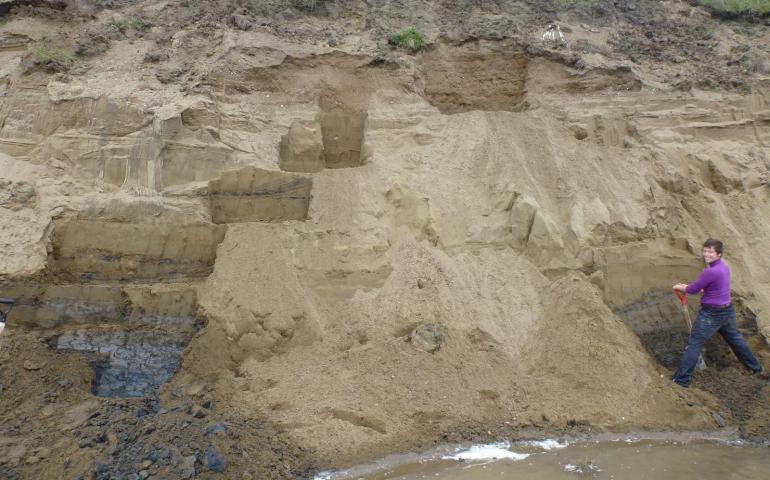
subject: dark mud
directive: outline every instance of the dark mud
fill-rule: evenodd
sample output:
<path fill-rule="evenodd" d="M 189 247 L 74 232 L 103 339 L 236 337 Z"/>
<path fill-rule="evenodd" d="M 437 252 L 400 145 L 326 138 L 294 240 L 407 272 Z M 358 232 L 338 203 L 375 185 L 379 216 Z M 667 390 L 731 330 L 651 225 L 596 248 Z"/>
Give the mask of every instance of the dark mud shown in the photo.
<path fill-rule="evenodd" d="M 88 365 L 88 354 L 56 351 L 34 335 L 5 330 L 2 340 L 0 384 L 0 478 L 11 480 L 29 478 L 75 478 L 99 480 L 153 478 L 209 478 L 294 479 L 311 478 L 317 469 L 314 453 L 298 447 L 279 429 L 260 417 L 238 418 L 218 407 L 213 387 L 205 384 L 170 388 L 161 395 L 152 394 L 137 398 L 93 397 L 90 391 L 95 376 Z"/>
<path fill-rule="evenodd" d="M 80 443 L 90 447 L 102 444 L 101 453 L 84 469 L 86 473 L 94 472 L 97 479 L 131 478 L 132 474 L 166 475 L 170 478 L 193 478 L 207 472 L 227 473 L 226 478 L 236 478 L 245 474 L 255 478 L 281 478 L 292 479 L 311 478 L 315 468 L 303 451 L 284 439 L 271 427 L 255 420 L 245 420 L 222 414 L 212 414 L 213 401 L 208 393 L 195 397 L 179 397 L 163 404 L 156 398 L 150 397 L 132 401 L 118 399 L 105 403 L 86 425 L 74 432 Z"/>

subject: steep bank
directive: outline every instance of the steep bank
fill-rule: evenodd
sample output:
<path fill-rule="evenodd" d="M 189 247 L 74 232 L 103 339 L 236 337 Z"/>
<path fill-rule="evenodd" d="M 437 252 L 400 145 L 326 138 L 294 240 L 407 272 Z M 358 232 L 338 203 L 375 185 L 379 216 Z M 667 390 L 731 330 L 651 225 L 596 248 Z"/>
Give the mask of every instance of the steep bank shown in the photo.
<path fill-rule="evenodd" d="M 2 295 L 19 298 L 1 347 L 4 353 L 2 406 L 4 475 L 56 477 L 91 471 L 100 478 L 147 474 L 215 476 L 220 456 L 225 476 L 293 477 L 445 441 L 545 432 L 717 429 L 717 418 L 755 438 L 768 439 L 768 387 L 747 376 L 727 353 L 712 352 L 717 362 L 688 392 L 672 388 L 667 378 L 682 322 L 668 287 L 698 274 L 698 246 L 707 235 L 725 239 L 743 326 L 768 367 L 770 269 L 761 240 L 770 232 L 767 75 L 760 67 L 722 74 L 736 47 L 759 50 L 766 36 L 742 33 L 753 25 L 717 23 L 684 3 L 641 2 L 638 10 L 614 9 L 592 22 L 579 8 L 560 13 L 569 44 L 564 48 L 542 43 L 542 26 L 556 15 L 503 2 L 484 7 L 400 8 L 398 3 L 315 2 L 286 9 L 265 1 L 263 8 L 147 1 L 88 12 L 20 9 L 2 21 L 5 84 L 0 134 Z M 657 50 L 635 37 L 637 15 L 649 14 L 648 33 L 666 30 L 653 6 L 680 14 L 681 31 Z M 388 45 L 387 36 L 412 23 L 424 32 L 430 44 L 414 55 Z M 68 70 L 49 74 L 35 47 L 52 48 L 52 32 L 71 60 L 54 51 Z M 701 38 L 681 34 L 709 29 L 717 55 L 707 55 Z M 64 427 L 54 422 L 70 409 L 88 410 Z M 59 384 L 70 375 L 51 366 L 66 362 L 81 381 Z M 138 394 L 139 400 L 107 398 L 93 394 Z M 740 386 L 738 396 L 722 387 L 728 379 Z M 169 453 L 145 459 L 158 443 Z"/>

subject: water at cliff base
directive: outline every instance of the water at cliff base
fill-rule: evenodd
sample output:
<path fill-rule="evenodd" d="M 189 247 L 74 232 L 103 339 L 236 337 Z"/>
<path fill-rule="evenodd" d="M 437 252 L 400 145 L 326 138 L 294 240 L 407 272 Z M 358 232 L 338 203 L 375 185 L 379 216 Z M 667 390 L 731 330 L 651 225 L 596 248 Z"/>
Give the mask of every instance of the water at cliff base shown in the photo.
<path fill-rule="evenodd" d="M 434 479 L 455 480 L 534 480 L 579 479 L 584 478 L 614 480 L 696 480 L 767 480 L 770 476 L 770 448 L 748 445 L 739 441 L 673 441 L 624 439 L 615 441 L 589 441 L 561 443 L 553 440 L 466 446 L 421 457 L 403 457 L 401 462 L 394 459 L 369 466 L 369 471 L 364 470 L 333 473 L 318 478 L 353 478 L 371 480 L 397 479 L 402 480 Z"/>

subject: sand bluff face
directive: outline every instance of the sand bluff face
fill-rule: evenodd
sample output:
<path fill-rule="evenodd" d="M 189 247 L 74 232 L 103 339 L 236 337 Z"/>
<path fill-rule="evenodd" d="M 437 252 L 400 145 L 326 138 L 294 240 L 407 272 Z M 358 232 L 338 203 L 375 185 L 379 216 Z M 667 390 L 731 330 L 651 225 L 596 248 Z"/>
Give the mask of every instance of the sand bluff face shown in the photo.
<path fill-rule="evenodd" d="M 762 239 L 770 237 L 768 176 L 770 125 L 766 72 L 756 66 L 770 38 L 752 24 L 729 26 L 694 6 L 639 0 L 633 9 L 601 3 L 558 7 L 546 0 L 483 2 L 337 2 L 0 2 L 0 296 L 17 299 L 0 342 L 0 475 L 4 478 L 194 478 L 307 478 L 319 471 L 448 442 L 604 431 L 708 431 L 726 424 L 752 440 L 770 436 L 769 387 L 744 373 L 719 343 L 705 352 L 709 367 L 686 392 L 673 389 L 667 378 L 685 339 L 681 313 L 669 286 L 699 272 L 699 245 L 708 235 L 726 240 L 741 328 L 767 368 L 770 327 L 770 265 Z M 387 43 L 388 36 L 414 25 L 427 41 L 416 53 Z M 568 45 L 543 44 L 543 28 L 557 18 Z"/>

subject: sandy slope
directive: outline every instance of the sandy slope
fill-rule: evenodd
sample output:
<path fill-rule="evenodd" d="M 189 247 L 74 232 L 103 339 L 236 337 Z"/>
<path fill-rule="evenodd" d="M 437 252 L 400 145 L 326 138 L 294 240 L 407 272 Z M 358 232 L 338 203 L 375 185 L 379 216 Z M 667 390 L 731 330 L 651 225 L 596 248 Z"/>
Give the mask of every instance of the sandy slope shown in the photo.
<path fill-rule="evenodd" d="M 69 74 L 21 73 L 24 64 L 3 68 L 5 94 L 0 99 L 0 293 L 21 299 L 8 327 L 52 341 L 76 328 L 133 330 L 147 328 L 160 338 L 169 326 L 137 323 L 139 317 L 195 316 L 206 327 L 192 335 L 177 375 L 161 391 L 161 405 L 198 423 L 191 407 L 208 401 L 211 418 L 227 416 L 235 432 L 217 439 L 178 433 L 136 441 L 173 443 L 203 476 L 205 442 L 210 441 L 229 458 L 228 479 L 247 473 L 289 478 L 317 467 L 341 466 L 444 441 L 529 434 L 641 430 L 705 430 L 716 428 L 713 412 L 762 439 L 768 437 L 767 390 L 751 382 L 727 354 L 703 384 L 712 394 L 674 389 L 643 333 L 682 330 L 669 285 L 692 278 L 702 268 L 696 255 L 704 238 L 712 235 L 726 241 L 742 322 L 757 322 L 752 343 L 768 366 L 766 339 L 770 332 L 770 268 L 762 239 L 769 237 L 770 108 L 761 73 L 753 77 L 753 93 L 673 89 L 648 60 L 633 65 L 621 56 L 526 47 L 518 40 L 440 41 L 415 56 L 389 50 L 390 62 L 372 62 L 383 45 L 351 25 L 337 48 L 312 40 L 334 21 L 304 15 L 290 24 L 306 33 L 290 40 L 270 28 L 240 29 L 207 21 L 164 23 L 180 12 L 175 4 L 143 2 L 120 12 L 101 10 L 87 25 L 105 29 L 117 16 L 138 13 L 156 19 L 145 33 L 129 29 L 112 39 L 106 52 L 81 59 Z M 104 460 L 107 449 L 127 440 L 118 421 L 108 443 L 83 452 L 65 430 L 49 461 L 24 457 L 44 439 L 41 432 L 14 431 L 2 444 L 7 475 L 63 475 L 68 454 L 86 472 L 105 462 L 115 475 L 142 469 L 130 459 Z M 32 396 L 25 408 L 51 401 L 25 388 L 36 374 L 21 362 L 53 353 L 25 353 L 30 337 L 15 332 L 1 349 L 14 349 L 1 399 L 4 425 L 16 425 L 22 398 Z M 0 34 L 11 32 L 40 43 L 53 21 L 20 16 L 0 23 Z M 115 407 L 106 399 L 91 396 L 84 382 L 61 407 L 93 401 L 95 410 Z M 251 466 L 242 453 L 273 438 L 280 449 Z M 719 389 L 721 374 L 740 379 L 747 393 L 737 400 Z M 156 473 L 182 475 L 179 464 L 155 462 Z M 47 425 L 49 415 L 23 410 L 34 424 Z M 14 46 L 0 52 L 15 59 L 28 47 Z M 157 409 L 145 421 L 164 432 Z M 146 60 L 161 44 L 166 58 Z M 270 427 L 269 436 L 252 428 L 258 422 Z"/>

